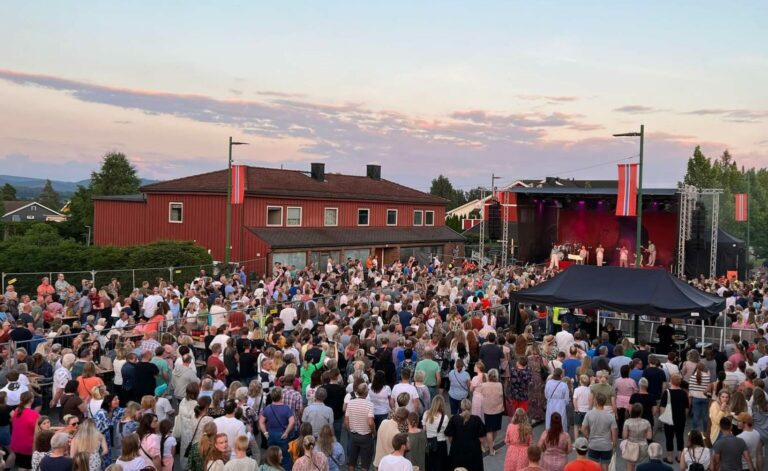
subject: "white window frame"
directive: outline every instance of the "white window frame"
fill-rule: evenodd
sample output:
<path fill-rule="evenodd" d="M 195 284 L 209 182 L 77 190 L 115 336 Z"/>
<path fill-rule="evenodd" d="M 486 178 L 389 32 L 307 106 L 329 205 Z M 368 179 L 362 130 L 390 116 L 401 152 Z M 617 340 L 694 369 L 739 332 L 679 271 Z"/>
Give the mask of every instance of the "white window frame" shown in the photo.
<path fill-rule="evenodd" d="M 425 226 L 434 226 L 435 224 L 435 211 L 433 210 L 426 210 L 428 211 L 424 211 L 424 219 L 423 221 Z M 431 214 L 432 218 L 432 222 L 430 223 L 427 222 L 427 214 Z"/>
<path fill-rule="evenodd" d="M 27 215 L 26 218 L 28 220 L 34 220 L 35 218 L 35 216 L 33 215 Z"/>
<path fill-rule="evenodd" d="M 285 210 L 285 226 L 288 227 L 301 227 L 303 223 L 303 208 L 301 207 L 291 206 L 287 206 Z M 288 211 L 292 209 L 298 209 L 299 211 L 299 223 L 297 224 L 289 224 L 289 222 Z"/>
<path fill-rule="evenodd" d="M 357 226 L 370 226 L 371 220 L 371 215 L 370 208 L 358 208 L 357 211 L 357 217 L 356 222 L 357 220 Z M 360 224 L 360 212 L 362 211 L 366 211 L 367 213 L 367 223 L 365 224 Z"/>
<path fill-rule="evenodd" d="M 284 223 L 284 214 L 285 212 L 283 206 L 267 205 L 265 217 L 266 217 L 266 227 L 282 227 Z M 269 224 L 269 215 L 270 209 L 280 209 L 280 224 Z"/>
<path fill-rule="evenodd" d="M 323 223 L 324 227 L 336 227 L 338 226 L 339 218 L 339 208 L 337 207 L 325 207 L 323 213 Z M 329 210 L 333 210 L 335 213 L 335 224 L 326 224 L 325 216 L 325 212 Z"/>
<path fill-rule="evenodd" d="M 399 213 L 398 209 L 392 208 L 388 209 L 387 208 L 386 221 L 386 225 L 389 226 L 396 226 L 398 225 Z M 395 215 L 395 222 L 392 224 L 389 223 L 389 215 L 390 211 L 394 211 Z"/>
<path fill-rule="evenodd" d="M 171 223 L 183 223 L 184 215 L 184 206 L 183 202 L 169 202 L 168 209 L 168 222 Z M 171 219 L 173 205 L 179 205 L 181 210 L 181 216 L 180 220 L 176 221 Z"/>
<path fill-rule="evenodd" d="M 37 211 L 37 207 L 36 205 L 32 205 L 30 208 L 30 211 Z"/>
<path fill-rule="evenodd" d="M 414 210 L 413 213 L 413 226 L 423 226 L 424 224 L 424 211 L 422 210 Z M 421 222 L 417 224 L 416 221 L 416 216 L 417 212 L 421 214 Z"/>

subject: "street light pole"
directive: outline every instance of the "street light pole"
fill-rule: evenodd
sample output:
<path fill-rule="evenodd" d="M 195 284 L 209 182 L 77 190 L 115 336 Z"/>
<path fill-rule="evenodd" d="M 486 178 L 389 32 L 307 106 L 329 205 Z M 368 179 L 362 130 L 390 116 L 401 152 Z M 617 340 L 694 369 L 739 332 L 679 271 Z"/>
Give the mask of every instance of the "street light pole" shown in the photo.
<path fill-rule="evenodd" d="M 639 155 L 638 178 L 637 203 L 637 217 L 636 240 L 636 268 L 641 268 L 642 264 L 642 215 L 643 181 L 643 159 L 644 137 L 644 125 L 641 123 L 640 130 L 640 144 Z"/>
<path fill-rule="evenodd" d="M 241 142 L 235 142 L 231 136 L 229 137 L 228 156 L 227 179 L 226 221 L 225 237 L 226 239 L 225 252 L 225 258 L 224 262 L 228 265 L 230 262 L 231 240 L 231 234 L 232 200 L 232 165 L 233 161 L 232 156 L 232 147 L 235 145 L 246 145 L 249 143 Z"/>
<path fill-rule="evenodd" d="M 643 180 L 643 163 L 644 141 L 644 125 L 641 124 L 639 133 L 635 132 L 616 134 L 612 135 L 615 137 L 640 137 L 638 176 L 637 200 L 636 217 L 636 251 L 635 268 L 642 268 L 642 216 Z M 635 343 L 639 342 L 639 317 L 635 314 L 633 327 L 634 331 Z"/>

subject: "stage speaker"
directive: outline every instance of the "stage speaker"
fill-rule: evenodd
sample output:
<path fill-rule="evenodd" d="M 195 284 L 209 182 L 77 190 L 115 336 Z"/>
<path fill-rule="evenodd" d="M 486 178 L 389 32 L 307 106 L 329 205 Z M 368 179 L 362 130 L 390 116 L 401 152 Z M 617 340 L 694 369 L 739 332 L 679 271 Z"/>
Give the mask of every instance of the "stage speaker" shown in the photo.
<path fill-rule="evenodd" d="M 488 208 L 489 209 L 488 226 L 488 232 L 490 240 L 496 240 L 500 239 L 502 231 L 501 228 L 501 206 L 498 200 L 492 200 L 492 201 Z"/>
<path fill-rule="evenodd" d="M 697 202 L 696 206 L 692 213 L 691 240 L 710 240 L 705 231 L 706 221 L 706 209 L 703 203 Z"/>

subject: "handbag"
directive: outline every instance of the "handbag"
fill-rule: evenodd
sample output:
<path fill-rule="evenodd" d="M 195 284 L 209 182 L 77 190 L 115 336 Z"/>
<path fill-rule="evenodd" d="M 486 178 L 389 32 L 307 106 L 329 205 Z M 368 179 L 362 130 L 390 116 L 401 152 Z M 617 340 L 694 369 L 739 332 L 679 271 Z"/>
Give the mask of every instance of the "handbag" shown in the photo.
<path fill-rule="evenodd" d="M 437 437 L 427 437 L 427 453 L 432 454 L 437 453 L 438 449 L 438 442 Z M 437 432 L 437 436 L 440 433 L 445 416 L 445 414 L 442 414 L 438 425 Z"/>
<path fill-rule="evenodd" d="M 673 424 L 673 417 L 671 400 L 672 400 L 670 391 L 667 389 L 667 404 L 662 413 L 659 417 L 659 420 L 664 424 L 672 426 Z"/>
<path fill-rule="evenodd" d="M 640 445 L 637 443 L 626 439 L 622 441 L 620 448 L 621 448 L 621 455 L 624 460 L 632 463 L 636 463 L 640 457 Z"/>
<path fill-rule="evenodd" d="M 184 452 L 184 457 L 188 459 L 190 452 L 192 445 L 194 442 L 194 438 L 199 428 L 200 424 L 202 420 L 202 416 L 198 421 L 192 436 L 192 439 L 186 448 Z"/>

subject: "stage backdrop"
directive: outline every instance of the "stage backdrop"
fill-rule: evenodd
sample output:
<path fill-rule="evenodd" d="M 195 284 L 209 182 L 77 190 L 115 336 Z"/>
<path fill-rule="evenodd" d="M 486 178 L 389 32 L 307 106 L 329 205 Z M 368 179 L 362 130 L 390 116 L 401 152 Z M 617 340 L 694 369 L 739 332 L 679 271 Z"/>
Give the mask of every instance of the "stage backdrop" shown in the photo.
<path fill-rule="evenodd" d="M 625 244 L 630 252 L 629 261 L 631 265 L 634 259 L 636 232 L 636 219 L 632 217 L 617 217 L 609 210 L 585 209 L 561 209 L 559 214 L 558 229 L 558 240 L 562 242 L 581 243 L 589 247 L 589 264 L 595 264 L 595 248 L 601 243 L 605 250 L 605 265 L 619 265 L 619 248 Z M 642 223 L 642 244 L 646 248 L 649 240 L 654 242 L 657 250 L 656 265 L 669 269 L 673 261 L 676 242 L 677 216 L 674 212 L 656 211 L 643 212 Z M 644 263 L 647 263 L 647 254 L 644 254 Z"/>

